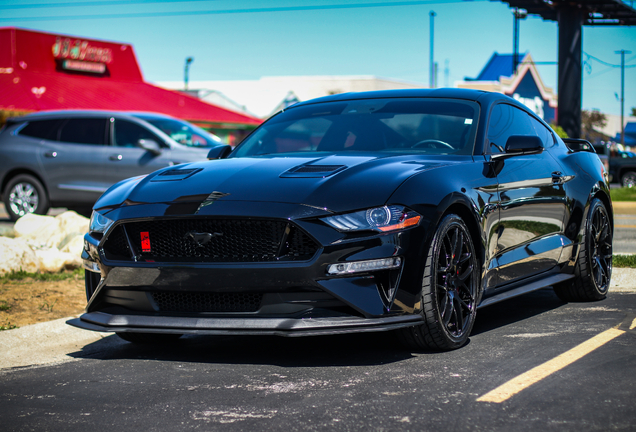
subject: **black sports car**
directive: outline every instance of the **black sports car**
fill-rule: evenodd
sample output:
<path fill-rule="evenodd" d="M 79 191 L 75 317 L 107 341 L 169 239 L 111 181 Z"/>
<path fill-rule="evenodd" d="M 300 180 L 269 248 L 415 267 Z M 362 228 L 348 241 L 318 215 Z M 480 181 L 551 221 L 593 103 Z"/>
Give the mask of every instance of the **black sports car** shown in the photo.
<path fill-rule="evenodd" d="M 466 343 L 479 307 L 552 285 L 560 298 L 568 301 L 597 300 L 607 295 L 612 269 L 612 210 L 605 170 L 590 144 L 582 140 L 561 140 L 540 118 L 508 96 L 472 90 L 440 89 L 340 94 L 296 104 L 269 119 L 230 153 L 229 147 L 212 149 L 207 162 L 181 164 L 120 182 L 109 189 L 95 205 L 83 252 L 88 303 L 85 314 L 69 323 L 85 329 L 112 332 L 131 342 L 163 341 L 189 334 L 257 334 L 295 336 L 394 330 L 398 337 L 413 348 L 454 349 Z"/>

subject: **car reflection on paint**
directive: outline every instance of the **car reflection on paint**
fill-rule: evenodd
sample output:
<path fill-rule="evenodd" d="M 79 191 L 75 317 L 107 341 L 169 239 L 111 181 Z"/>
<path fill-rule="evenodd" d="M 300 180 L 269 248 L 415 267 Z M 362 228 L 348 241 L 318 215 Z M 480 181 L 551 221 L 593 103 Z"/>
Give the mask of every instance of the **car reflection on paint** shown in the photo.
<path fill-rule="evenodd" d="M 68 323 L 85 329 L 112 332 L 131 342 L 162 342 L 187 334 L 222 334 L 300 336 L 390 330 L 410 348 L 444 350 L 458 348 L 467 342 L 479 308 L 550 285 L 563 300 L 598 300 L 607 294 L 611 278 L 612 208 L 603 167 L 590 145 L 567 145 L 540 119 L 515 100 L 499 94 L 468 90 L 438 89 L 342 94 L 300 103 L 270 118 L 235 149 L 214 148 L 208 157 L 219 159 L 163 169 L 141 178 L 128 179 L 112 187 L 96 202 L 83 254 L 88 304 L 84 315 Z"/>

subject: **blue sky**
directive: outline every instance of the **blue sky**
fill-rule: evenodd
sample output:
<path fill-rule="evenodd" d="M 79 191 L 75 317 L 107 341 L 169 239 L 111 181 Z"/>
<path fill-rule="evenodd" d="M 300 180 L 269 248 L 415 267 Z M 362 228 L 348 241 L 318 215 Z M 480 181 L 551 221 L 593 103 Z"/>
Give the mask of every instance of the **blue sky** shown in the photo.
<path fill-rule="evenodd" d="M 133 44 L 146 81 L 182 81 L 185 57 L 195 57 L 190 69 L 190 80 L 258 79 L 263 76 L 300 75 L 369 75 L 429 84 L 429 11 L 435 11 L 435 59 L 439 64 L 438 86 L 477 75 L 494 52 L 512 53 L 513 21 L 511 9 L 504 3 L 493 1 L 463 1 L 454 0 L 415 2 L 396 0 L 208 0 L 179 1 L 167 0 L 0 0 L 0 26 L 10 26 Z M 584 27 L 583 52 L 597 59 L 587 58 L 583 78 L 583 107 L 620 115 L 620 104 L 615 95 L 620 93 L 620 68 L 602 64 L 620 65 L 620 57 L 614 51 L 623 49 L 632 51 L 626 58 L 625 80 L 625 111 L 636 106 L 636 27 Z M 537 62 L 556 62 L 558 36 L 556 23 L 531 16 L 520 22 L 520 52 L 529 51 Z M 542 65 L 538 68 L 546 86 L 557 88 L 557 65 Z M 349 6 L 371 5 L 375 3 L 385 6 L 298 10 L 283 9 L 325 5 Z"/>

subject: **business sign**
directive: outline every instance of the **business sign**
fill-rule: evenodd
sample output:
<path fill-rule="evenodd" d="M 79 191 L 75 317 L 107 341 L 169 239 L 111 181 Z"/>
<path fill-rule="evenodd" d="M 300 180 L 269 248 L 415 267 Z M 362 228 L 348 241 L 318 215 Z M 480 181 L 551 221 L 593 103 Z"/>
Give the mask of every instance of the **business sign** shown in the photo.
<path fill-rule="evenodd" d="M 112 62 L 113 54 L 110 48 L 97 47 L 92 45 L 87 41 L 79 40 L 74 40 L 67 38 L 57 37 L 52 49 L 53 55 L 55 59 L 61 60 L 62 69 L 73 71 L 103 74 L 106 70 L 106 65 Z"/>

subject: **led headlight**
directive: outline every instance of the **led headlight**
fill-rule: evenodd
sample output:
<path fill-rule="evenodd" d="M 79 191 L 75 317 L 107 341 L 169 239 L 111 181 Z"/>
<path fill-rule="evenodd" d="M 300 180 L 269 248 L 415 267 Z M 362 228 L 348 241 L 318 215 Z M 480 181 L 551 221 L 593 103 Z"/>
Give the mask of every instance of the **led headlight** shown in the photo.
<path fill-rule="evenodd" d="M 420 223 L 421 215 L 403 206 L 399 206 L 391 205 L 350 213 L 327 217 L 322 219 L 326 223 L 339 231 L 344 232 L 367 230 L 374 230 L 380 232 L 387 232 L 405 229 L 416 226 Z"/>
<path fill-rule="evenodd" d="M 93 211 L 91 216 L 89 228 L 89 233 L 99 233 L 104 234 L 110 227 L 113 223 L 115 222 L 95 211 Z"/>

